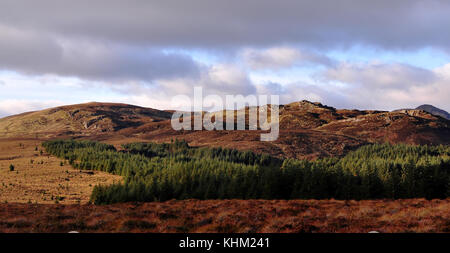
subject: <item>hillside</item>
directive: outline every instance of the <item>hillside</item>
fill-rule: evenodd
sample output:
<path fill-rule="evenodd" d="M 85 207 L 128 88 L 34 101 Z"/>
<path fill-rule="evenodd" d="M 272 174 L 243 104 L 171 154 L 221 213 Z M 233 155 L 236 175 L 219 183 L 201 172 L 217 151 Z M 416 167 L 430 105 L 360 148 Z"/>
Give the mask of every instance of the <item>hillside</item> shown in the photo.
<path fill-rule="evenodd" d="M 121 136 L 114 139 L 120 144 L 120 139 L 127 138 L 134 140 L 139 139 L 166 142 L 174 138 L 185 139 L 193 146 L 219 146 L 244 150 L 248 149 L 257 152 L 267 153 L 278 156 L 309 159 L 313 158 L 331 156 L 340 156 L 362 145 L 377 142 L 382 142 L 416 144 L 450 144 L 450 121 L 435 116 L 427 112 L 419 110 L 403 110 L 390 112 L 382 111 L 368 111 L 337 109 L 317 103 L 306 101 L 302 101 L 280 106 L 280 134 L 279 139 L 273 142 L 259 142 L 261 131 L 175 131 L 171 129 L 170 122 L 160 122 L 145 124 L 134 129 L 124 129 L 116 133 Z"/>
<path fill-rule="evenodd" d="M 121 202 L 164 201 L 173 199 L 331 199 L 418 198 L 424 197 L 428 199 L 449 197 L 448 189 L 450 172 L 450 146 L 430 146 L 377 144 L 367 145 L 349 153 L 340 159 L 328 158 L 311 161 L 275 158 L 265 154 L 256 154 L 252 152 L 240 152 L 233 149 L 211 148 L 191 148 L 184 140 L 161 144 L 153 143 L 132 143 L 123 145 L 119 152 L 114 146 L 95 141 L 53 140 L 41 144 L 49 154 L 65 160 L 76 169 L 92 171 L 97 170 L 121 176 L 125 179 L 123 184 L 95 186 L 90 199 L 95 204 L 109 204 Z"/>
<path fill-rule="evenodd" d="M 418 107 L 416 109 L 425 111 L 431 113 L 431 114 L 439 116 L 448 120 L 450 120 L 450 114 L 447 112 L 443 110 L 438 108 L 431 105 L 426 104 Z"/>
<path fill-rule="evenodd" d="M 33 137 L 37 136 L 41 138 L 47 137 L 64 136 L 97 136 L 103 133 L 109 133 L 117 131 L 124 128 L 130 128 L 139 126 L 149 122 L 160 121 L 170 119 L 171 113 L 163 111 L 124 104 L 110 103 L 93 103 L 65 106 L 48 109 L 41 111 L 25 113 L 0 119 L 0 137 L 14 137 L 23 136 Z"/>
<path fill-rule="evenodd" d="M 81 137 L 96 140 L 100 140 L 115 144 L 120 144 L 137 141 L 147 141 L 166 142 L 172 139 L 185 139 L 191 146 L 204 146 L 236 148 L 243 150 L 250 150 L 260 153 L 268 153 L 275 156 L 313 159 L 318 157 L 335 156 L 341 156 L 354 149 L 368 143 L 381 142 L 419 144 L 450 144 L 450 121 L 432 114 L 423 110 L 371 111 L 337 109 L 317 103 L 306 101 L 301 101 L 280 106 L 280 135 L 278 140 L 273 142 L 260 142 L 260 131 L 176 131 L 172 129 L 170 122 L 171 112 L 122 104 L 100 103 L 92 103 L 59 107 L 40 111 L 21 114 L 0 119 L 0 138 L 12 138 L 23 137 L 43 139 L 70 137 Z M 248 113 L 248 107 L 236 113 Z"/>

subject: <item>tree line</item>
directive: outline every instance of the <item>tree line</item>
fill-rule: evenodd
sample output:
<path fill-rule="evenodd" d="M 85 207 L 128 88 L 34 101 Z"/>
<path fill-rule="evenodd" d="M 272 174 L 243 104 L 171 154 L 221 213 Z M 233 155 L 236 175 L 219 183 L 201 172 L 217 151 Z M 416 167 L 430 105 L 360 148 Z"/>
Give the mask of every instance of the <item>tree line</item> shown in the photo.
<path fill-rule="evenodd" d="M 252 152 L 220 148 L 192 148 L 184 141 L 173 141 L 169 143 L 131 143 L 122 146 L 122 150 L 118 151 L 111 145 L 91 141 L 55 140 L 42 144 L 48 152 L 66 160 L 75 168 L 90 170 L 99 170 L 123 176 L 125 181 L 119 184 L 95 186 L 90 200 L 96 204 L 104 204 L 133 201 L 163 201 L 171 199 L 232 199 L 325 199 L 329 198 L 342 199 L 413 198 L 421 197 L 430 198 L 444 198 L 450 196 L 450 146 L 430 146 L 378 144 L 364 146 L 340 158 L 326 158 L 313 161 L 275 158 L 266 154 L 256 154 Z"/>

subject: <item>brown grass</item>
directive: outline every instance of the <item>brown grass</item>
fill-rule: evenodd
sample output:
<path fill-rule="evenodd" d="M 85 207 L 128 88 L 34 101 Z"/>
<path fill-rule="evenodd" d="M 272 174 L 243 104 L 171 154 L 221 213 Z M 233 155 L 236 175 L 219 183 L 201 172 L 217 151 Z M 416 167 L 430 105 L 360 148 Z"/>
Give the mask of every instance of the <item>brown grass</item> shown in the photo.
<path fill-rule="evenodd" d="M 44 149 L 40 146 L 40 141 L 30 139 L 26 140 L 22 139 L 0 139 L 0 202 L 37 203 L 53 203 L 57 202 L 67 204 L 84 203 L 88 202 L 94 186 L 100 184 L 110 184 L 116 181 L 122 180 L 121 177 L 101 172 L 87 172 L 74 169 L 66 163 L 61 167 L 62 160 L 41 152 L 40 151 Z M 14 172 L 9 169 L 10 163 L 14 165 Z"/>
<path fill-rule="evenodd" d="M 448 145 L 450 141 L 450 121 L 432 115 L 423 111 L 415 110 L 403 110 L 390 112 L 347 110 L 339 110 L 316 103 L 302 101 L 280 106 L 280 134 L 278 140 L 273 142 L 260 142 L 261 131 L 174 131 L 170 122 L 171 112 L 122 104 L 102 103 L 90 103 L 58 107 L 36 112 L 25 113 L 0 119 L 0 138 L 38 138 L 42 139 L 78 137 L 110 142 L 116 144 L 120 144 L 131 141 L 147 141 L 166 142 L 172 139 L 185 139 L 192 146 L 224 147 L 270 154 L 274 156 L 302 159 L 315 159 L 320 157 L 341 156 L 363 145 L 376 142 L 404 143 L 413 144 L 443 144 Z M 238 110 L 237 114 L 248 114 L 248 109 Z"/>
<path fill-rule="evenodd" d="M 319 233 L 323 232 L 340 233 L 354 232 L 361 233 L 366 233 L 373 230 L 386 233 L 407 232 L 450 232 L 450 199 L 440 200 L 409 199 L 407 200 L 376 200 L 354 201 L 322 200 L 293 200 L 289 201 L 277 200 L 193 200 L 146 203 L 129 203 L 101 206 L 88 205 L 0 204 L 0 232 L 66 232 L 74 230 L 82 232 L 224 232 L 236 232 L 240 233 L 255 232 Z"/>
<path fill-rule="evenodd" d="M 85 204 L 89 199 L 93 186 L 97 184 L 109 184 L 122 178 L 100 172 L 90 174 L 76 170 L 65 164 L 61 166 L 61 160 L 41 152 L 40 141 L 31 139 L 0 139 L 0 232 L 67 232 L 73 230 L 84 232 L 234 232 L 242 233 L 251 232 L 327 232 L 338 233 L 357 232 L 364 233 L 375 230 L 381 232 L 450 232 L 450 199 L 429 201 L 424 199 L 347 201 L 329 200 L 293 200 L 289 201 L 277 200 L 193 200 L 146 203 L 130 203 L 102 206 L 97 206 Z M 10 163 L 15 165 L 14 171 L 9 170 Z"/>

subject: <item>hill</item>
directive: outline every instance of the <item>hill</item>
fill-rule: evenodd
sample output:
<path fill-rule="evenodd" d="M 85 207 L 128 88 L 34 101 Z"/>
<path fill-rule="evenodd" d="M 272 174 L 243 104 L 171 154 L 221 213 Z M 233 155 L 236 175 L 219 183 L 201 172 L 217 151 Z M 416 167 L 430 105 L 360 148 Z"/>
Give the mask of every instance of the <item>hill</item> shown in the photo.
<path fill-rule="evenodd" d="M 416 109 L 425 111 L 437 116 L 439 116 L 448 120 L 450 120 L 450 114 L 447 112 L 443 110 L 433 106 L 431 105 L 425 104 L 416 108 Z"/>
<path fill-rule="evenodd" d="M 320 104 L 307 101 L 302 101 L 280 106 L 280 135 L 277 141 L 271 142 L 259 142 L 261 131 L 175 131 L 171 129 L 170 122 L 159 122 L 146 124 L 131 130 L 126 128 L 116 133 L 121 136 L 116 139 L 120 144 L 119 138 L 129 138 L 133 140 L 140 139 L 165 142 L 175 138 L 187 140 L 190 145 L 236 148 L 285 157 L 314 159 L 318 157 L 335 156 L 340 156 L 363 145 L 380 142 L 416 144 L 450 144 L 450 121 L 435 116 L 427 112 L 418 110 L 402 110 L 390 112 L 380 111 L 341 110 Z"/>
<path fill-rule="evenodd" d="M 112 103 L 99 103 L 94 102 L 90 103 L 65 106 L 53 108 L 35 112 L 30 112 L 4 118 L 0 120 L 0 137 L 35 136 L 43 138 L 47 137 L 62 136 L 97 136 L 103 133 L 109 133 L 117 131 L 121 129 L 140 126 L 146 123 L 167 120 L 171 118 L 171 113 L 163 111 L 124 104 Z"/>
<path fill-rule="evenodd" d="M 173 139 L 185 139 L 191 146 L 201 146 L 237 148 L 241 150 L 249 150 L 259 153 L 266 153 L 280 157 L 304 158 L 311 159 L 329 156 L 341 156 L 363 145 L 378 142 L 417 144 L 450 144 L 450 121 L 423 110 L 399 110 L 391 112 L 381 111 L 336 109 L 332 107 L 307 101 L 300 101 L 285 105 L 280 105 L 280 135 L 277 141 L 271 142 L 260 142 L 261 130 L 255 131 L 176 131 L 172 129 L 170 122 L 172 112 L 153 109 L 123 104 L 101 103 L 91 103 L 59 107 L 40 111 L 21 114 L 0 119 L 0 138 L 12 138 L 23 137 L 43 139 L 70 137 L 83 138 L 105 141 L 112 144 L 121 144 L 129 142 L 142 141 L 167 142 Z M 248 108 L 244 108 L 235 113 L 248 113 Z"/>

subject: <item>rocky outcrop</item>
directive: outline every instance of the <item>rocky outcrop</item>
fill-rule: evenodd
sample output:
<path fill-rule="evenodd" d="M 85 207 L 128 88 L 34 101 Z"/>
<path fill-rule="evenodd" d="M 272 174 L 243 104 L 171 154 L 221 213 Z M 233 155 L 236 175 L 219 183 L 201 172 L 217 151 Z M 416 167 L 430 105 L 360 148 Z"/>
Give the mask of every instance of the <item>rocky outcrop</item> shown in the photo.
<path fill-rule="evenodd" d="M 122 143 L 134 141 L 149 141 L 166 142 L 175 139 L 185 139 L 193 146 L 219 146 L 272 154 L 276 156 L 313 159 L 318 157 L 333 156 L 340 156 L 358 147 L 369 143 L 380 142 L 419 144 L 450 144 L 450 121 L 423 110 L 415 109 L 407 109 L 390 112 L 385 111 L 336 109 L 319 103 L 314 103 L 306 100 L 280 106 L 279 114 L 280 134 L 278 140 L 271 142 L 260 142 L 260 131 L 176 131 L 172 129 L 170 121 L 173 112 L 163 111 L 123 104 L 101 103 L 92 103 L 59 107 L 37 112 L 32 112 L 0 119 L 0 138 L 11 137 L 35 137 L 46 138 L 83 137 L 92 139 L 113 141 L 117 143 Z M 245 115 L 248 121 L 248 107 L 238 111 L 235 115 Z M 247 130 L 249 125 L 247 121 Z"/>

